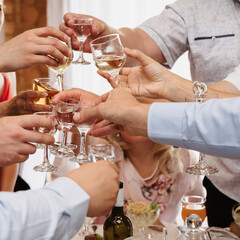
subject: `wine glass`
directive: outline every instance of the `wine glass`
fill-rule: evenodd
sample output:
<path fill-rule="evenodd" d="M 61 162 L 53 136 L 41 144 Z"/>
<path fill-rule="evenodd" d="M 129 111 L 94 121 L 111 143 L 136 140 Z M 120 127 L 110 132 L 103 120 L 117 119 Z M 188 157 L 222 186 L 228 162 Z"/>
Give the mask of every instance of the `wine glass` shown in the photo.
<path fill-rule="evenodd" d="M 157 240 L 161 239 L 162 240 L 166 240 L 167 229 L 164 227 L 160 225 L 148 225 L 150 226 L 145 226 L 139 230 L 139 236 L 141 240 L 151 239 L 152 240 Z"/>
<path fill-rule="evenodd" d="M 126 55 L 125 55 L 123 46 L 120 39 L 119 34 L 109 34 L 111 35 L 107 35 L 97 38 L 90 43 L 91 48 L 93 56 L 94 59 L 97 67 L 104 72 L 106 72 L 110 74 L 116 80 L 116 84 L 117 82 L 116 78 L 119 74 L 120 69 L 122 68 L 126 60 Z"/>
<path fill-rule="evenodd" d="M 70 57 L 66 57 L 65 55 L 65 63 L 63 64 L 59 64 L 57 67 L 48 65 L 46 66 L 54 72 L 58 80 L 59 84 L 59 90 L 60 92 L 64 90 L 63 85 L 63 77 L 65 70 L 69 67 L 71 63 L 73 58 L 73 54 L 72 50 L 71 41 L 69 37 L 68 43 L 67 43 L 60 41 L 63 44 L 67 44 L 67 45 L 71 52 L 72 53 Z M 51 58 L 53 58 L 52 55 Z"/>
<path fill-rule="evenodd" d="M 33 168 L 35 171 L 46 172 L 51 172 L 56 171 L 59 169 L 51 164 L 50 164 L 48 156 L 48 145 L 45 145 L 44 150 L 44 158 L 42 164 L 38 165 Z M 37 131 L 41 133 L 52 134 L 56 132 L 57 128 L 57 123 L 55 120 L 55 113 L 51 112 L 35 112 L 34 115 L 38 115 L 43 117 L 53 119 L 55 124 L 54 129 L 47 129 L 43 127 L 35 128 L 35 131 Z"/>
<path fill-rule="evenodd" d="M 195 81 L 193 84 L 193 88 L 194 94 L 190 94 L 186 96 L 185 101 L 188 102 L 193 102 L 202 103 L 208 100 L 216 98 L 219 98 L 219 95 L 214 93 L 205 93 L 207 92 L 207 88 L 206 84 L 201 82 Z M 188 167 L 186 171 L 187 173 L 199 175 L 208 175 L 213 174 L 218 172 L 218 169 L 209 165 L 209 164 L 204 161 L 204 156 L 206 156 L 202 153 L 199 153 L 199 159 L 198 163 L 191 167 Z"/>
<path fill-rule="evenodd" d="M 73 121 L 73 116 L 74 112 L 78 109 L 79 105 L 79 101 L 74 99 L 68 98 L 66 99 L 60 100 L 57 105 L 57 118 L 60 123 L 62 126 L 64 135 L 63 138 L 62 144 L 60 144 L 57 150 L 52 150 L 51 152 L 59 157 L 74 157 L 74 155 L 73 148 L 67 144 L 67 140 L 68 132 L 74 124 Z"/>
<path fill-rule="evenodd" d="M 202 223 L 202 219 L 196 214 L 190 214 L 190 215 L 186 217 L 185 222 L 185 226 L 186 226 L 188 230 L 185 234 L 185 235 L 187 238 L 188 239 L 193 239 L 202 240 L 202 232 L 199 228 L 201 227 Z"/>
<path fill-rule="evenodd" d="M 57 94 L 58 94 L 60 90 L 60 86 L 59 82 L 57 78 L 34 78 L 32 82 L 32 88 L 34 91 L 45 92 L 48 94 L 46 97 L 40 98 L 32 98 L 31 101 L 36 104 L 47 105 L 49 105 L 51 109 L 53 97 Z M 44 144 L 36 144 L 36 146 L 38 149 L 42 149 L 44 148 Z"/>
<path fill-rule="evenodd" d="M 114 163 L 115 161 L 115 157 L 114 146 L 111 144 L 93 144 L 88 146 L 88 158 L 90 162 L 96 162 L 99 160 L 105 160 Z"/>
<path fill-rule="evenodd" d="M 74 64 L 80 64 L 87 65 L 91 63 L 87 61 L 86 61 L 83 56 L 83 50 L 84 44 L 87 38 L 91 35 L 92 31 L 92 28 L 93 18 L 89 18 L 85 17 L 83 18 L 74 18 L 73 28 L 74 34 L 78 40 L 80 45 L 79 46 L 79 56 L 77 60 L 73 61 Z"/>
<path fill-rule="evenodd" d="M 87 122 L 85 123 L 75 123 L 75 125 L 78 129 L 80 134 L 80 147 L 79 152 L 77 156 L 70 159 L 70 161 L 76 162 L 80 164 L 85 164 L 83 163 L 89 162 L 88 156 L 86 153 L 86 140 L 87 134 L 91 126 L 91 123 Z M 79 112 L 84 109 L 88 109 L 93 107 L 92 106 L 81 104 L 80 104 L 78 109 L 74 112 Z"/>

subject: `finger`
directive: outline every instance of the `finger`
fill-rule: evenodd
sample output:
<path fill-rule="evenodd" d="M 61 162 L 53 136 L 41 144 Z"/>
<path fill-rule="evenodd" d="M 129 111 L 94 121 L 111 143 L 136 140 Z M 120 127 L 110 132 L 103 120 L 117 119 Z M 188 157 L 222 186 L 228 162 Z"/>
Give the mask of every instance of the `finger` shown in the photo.
<path fill-rule="evenodd" d="M 23 137 L 22 135 L 22 140 L 25 142 L 29 142 L 43 144 L 50 145 L 54 144 L 55 140 L 53 136 L 51 135 L 46 134 L 37 132 L 36 131 L 28 130 L 24 130 Z"/>
<path fill-rule="evenodd" d="M 55 105 L 62 99 L 71 98 L 78 100 L 80 100 L 81 92 L 81 90 L 79 89 L 68 89 L 70 90 L 66 90 L 59 93 L 54 96 L 52 103 Z"/>
<path fill-rule="evenodd" d="M 18 97 L 25 99 L 39 98 L 43 98 L 48 96 L 49 95 L 45 92 L 36 91 L 30 90 L 26 90 L 28 91 L 22 91 L 17 94 L 17 98 Z"/>
<path fill-rule="evenodd" d="M 15 118 L 16 121 L 18 121 L 18 124 L 22 127 L 26 129 L 30 129 L 42 127 L 44 128 L 51 129 L 54 125 L 53 120 L 45 117 L 44 117 L 36 115 L 32 115 L 30 118 L 29 115 L 25 115 L 27 116 L 20 116 Z"/>
<path fill-rule="evenodd" d="M 153 60 L 149 57 L 144 54 L 140 51 L 136 49 L 132 49 L 124 48 L 124 53 L 125 51 L 126 55 L 135 59 L 139 62 L 140 62 L 142 66 L 145 66 L 152 62 Z"/>
<path fill-rule="evenodd" d="M 46 56 L 50 55 L 57 63 L 64 64 L 66 61 L 65 57 L 58 49 L 51 45 L 35 45 L 32 50 L 34 54 L 42 55 L 46 55 Z"/>
<path fill-rule="evenodd" d="M 30 102 L 26 102 L 25 105 L 25 107 L 24 107 L 26 111 L 30 111 L 31 113 L 36 112 L 42 112 L 49 111 L 49 107 L 48 105 L 36 104 Z"/>
<path fill-rule="evenodd" d="M 29 65 L 30 66 L 31 66 L 35 64 L 43 64 L 55 67 L 58 67 L 59 66 L 59 62 L 58 62 L 52 58 L 48 56 L 40 55 L 33 55 L 28 57 L 29 61 L 28 59 Z"/>
<path fill-rule="evenodd" d="M 17 156 L 16 154 L 15 161 L 11 163 L 21 163 L 26 161 L 29 157 L 29 155 L 27 154 L 18 154 Z"/>
<path fill-rule="evenodd" d="M 112 88 L 116 88 L 117 86 L 115 79 L 108 73 L 106 72 L 104 72 L 100 70 L 98 70 L 97 73 L 101 76 L 105 78 L 110 84 L 112 87 Z"/>
<path fill-rule="evenodd" d="M 125 67 L 121 69 L 119 73 L 120 75 L 124 75 L 127 76 L 131 73 L 131 69 L 133 69 L 129 67 Z"/>
<path fill-rule="evenodd" d="M 76 113 L 73 118 L 74 122 L 79 123 L 85 122 L 89 122 L 94 121 L 97 117 L 101 117 L 99 112 L 98 111 L 97 107 L 94 107 L 90 109 L 84 109 L 80 112 Z"/>
<path fill-rule="evenodd" d="M 89 135 L 96 137 L 101 137 L 114 134 L 118 133 L 122 130 L 119 129 L 119 125 L 115 124 L 110 124 L 106 126 L 101 128 L 90 129 L 89 131 Z"/>
<path fill-rule="evenodd" d="M 36 151 L 36 146 L 32 144 L 28 143 L 24 143 L 23 145 L 22 143 L 18 152 L 21 154 L 27 155 L 32 154 L 34 154 Z"/>
<path fill-rule="evenodd" d="M 69 37 L 63 32 L 53 27 L 48 26 L 46 27 L 39 28 L 32 30 L 36 35 L 43 37 L 51 36 L 52 37 L 58 38 L 58 39 L 67 43 L 69 39 Z"/>
<path fill-rule="evenodd" d="M 67 57 L 71 57 L 72 55 L 72 51 L 73 50 L 69 49 L 68 45 L 67 45 L 60 41 L 54 38 L 48 38 L 40 37 L 34 42 L 37 44 L 41 45 L 52 46 L 59 50 L 59 51 Z M 70 41 L 69 39 L 69 43 L 70 45 Z"/>

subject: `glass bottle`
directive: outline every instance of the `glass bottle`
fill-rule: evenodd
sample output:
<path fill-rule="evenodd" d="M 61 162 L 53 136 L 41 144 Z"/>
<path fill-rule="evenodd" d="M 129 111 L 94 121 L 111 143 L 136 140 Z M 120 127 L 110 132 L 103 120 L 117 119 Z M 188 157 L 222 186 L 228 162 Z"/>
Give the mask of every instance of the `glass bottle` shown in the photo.
<path fill-rule="evenodd" d="M 132 224 L 129 218 L 125 215 L 124 210 L 123 185 L 122 181 L 121 183 L 120 181 L 119 191 L 116 203 L 112 210 L 112 212 L 110 216 L 106 219 L 103 228 L 104 236 L 104 240 L 122 240 L 129 237 L 133 235 L 133 229 Z"/>

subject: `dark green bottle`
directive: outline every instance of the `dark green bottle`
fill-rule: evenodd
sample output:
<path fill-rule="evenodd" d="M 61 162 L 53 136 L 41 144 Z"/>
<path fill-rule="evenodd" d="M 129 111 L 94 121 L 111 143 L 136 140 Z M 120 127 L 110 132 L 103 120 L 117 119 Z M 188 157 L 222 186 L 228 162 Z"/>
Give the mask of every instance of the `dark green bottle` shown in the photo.
<path fill-rule="evenodd" d="M 112 210 L 112 212 L 110 216 L 106 219 L 103 227 L 104 235 L 104 240 L 122 240 L 128 237 L 133 236 L 133 229 L 132 224 L 129 218 L 125 215 L 123 205 L 124 207 L 123 188 L 123 184 L 124 183 L 120 182 L 119 191 L 116 203 Z"/>

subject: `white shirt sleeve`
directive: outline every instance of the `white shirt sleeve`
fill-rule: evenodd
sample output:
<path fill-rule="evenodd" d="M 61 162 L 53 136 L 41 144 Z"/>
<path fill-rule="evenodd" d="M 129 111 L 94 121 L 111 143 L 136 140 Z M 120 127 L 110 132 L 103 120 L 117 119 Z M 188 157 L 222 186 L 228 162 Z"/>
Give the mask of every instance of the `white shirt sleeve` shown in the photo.
<path fill-rule="evenodd" d="M 239 66 L 235 68 L 235 71 L 229 74 L 224 80 L 225 81 L 227 81 L 231 83 L 239 90 L 240 90 L 240 64 Z"/>
<path fill-rule="evenodd" d="M 48 239 L 54 239 L 59 240 L 64 239 L 68 239 L 80 229 L 86 215 L 88 209 L 89 197 L 75 182 L 68 178 L 62 177 L 49 184 L 42 189 L 36 190 L 21 191 L 16 193 L 0 192 L 0 239 L 9 240 Z"/>
<path fill-rule="evenodd" d="M 213 99 L 201 104 L 193 103 L 155 103 L 151 105 L 148 115 L 148 135 L 153 141 L 170 145 L 196 150 L 206 154 L 232 158 L 239 158 L 240 154 L 240 98 L 233 98 L 229 99 L 220 99 L 222 100 Z"/>

